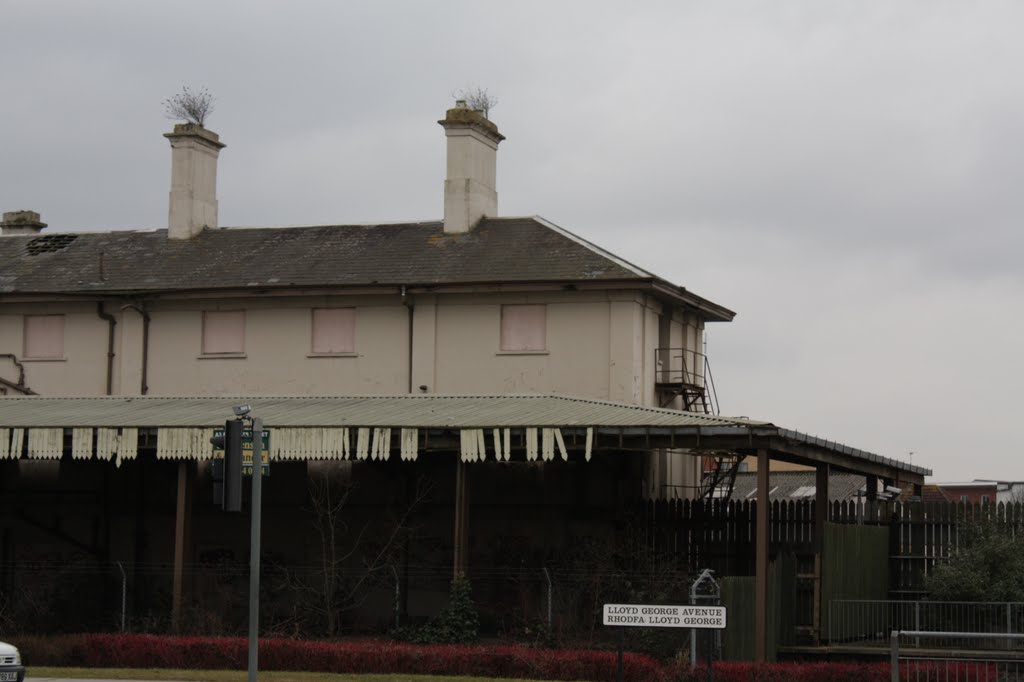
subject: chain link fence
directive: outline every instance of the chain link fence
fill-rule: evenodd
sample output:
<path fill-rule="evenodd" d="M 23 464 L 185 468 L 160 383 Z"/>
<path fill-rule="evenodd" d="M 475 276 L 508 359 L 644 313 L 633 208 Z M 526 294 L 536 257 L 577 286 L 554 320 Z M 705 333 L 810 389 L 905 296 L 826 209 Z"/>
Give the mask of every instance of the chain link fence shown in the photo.
<path fill-rule="evenodd" d="M 694 575 L 658 564 L 619 569 L 594 561 L 588 565 L 516 566 L 470 565 L 468 576 L 479 615 L 481 636 L 537 644 L 569 644 L 605 648 L 616 647 L 618 634 L 600 623 L 604 603 L 689 603 L 688 591 Z M 268 555 L 263 562 L 261 580 L 261 632 L 263 636 L 326 638 L 338 636 L 403 636 L 432 620 L 445 608 L 453 575 L 451 567 L 421 564 L 388 564 L 369 570 L 355 563 L 334 570 L 323 564 L 285 564 Z M 20 563 L 6 567 L 10 585 L 0 593 L 0 633 L 48 634 L 90 631 L 172 633 L 174 565 L 159 563 L 82 561 Z M 246 632 L 248 608 L 248 562 L 206 556 L 204 562 L 184 565 L 178 632 L 199 635 L 242 635 Z M 688 647 L 688 630 L 630 628 L 626 636 L 631 649 L 669 657 Z"/>

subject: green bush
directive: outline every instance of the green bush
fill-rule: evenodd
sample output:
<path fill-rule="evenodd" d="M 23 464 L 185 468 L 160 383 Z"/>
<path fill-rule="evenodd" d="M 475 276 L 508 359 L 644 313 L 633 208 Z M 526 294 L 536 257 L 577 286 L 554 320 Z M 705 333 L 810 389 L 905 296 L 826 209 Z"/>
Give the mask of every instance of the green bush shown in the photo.
<path fill-rule="evenodd" d="M 437 617 L 421 629 L 413 632 L 410 638 L 413 642 L 424 644 L 453 644 L 471 642 L 477 640 L 479 628 L 479 617 L 475 603 L 472 598 L 470 583 L 465 577 L 458 577 L 451 582 L 449 604 Z"/>

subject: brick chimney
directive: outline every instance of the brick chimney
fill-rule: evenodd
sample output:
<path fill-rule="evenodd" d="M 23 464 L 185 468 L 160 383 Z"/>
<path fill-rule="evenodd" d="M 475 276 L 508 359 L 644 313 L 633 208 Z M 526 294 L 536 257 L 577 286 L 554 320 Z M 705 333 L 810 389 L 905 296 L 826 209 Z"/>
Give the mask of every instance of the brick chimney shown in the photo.
<path fill-rule="evenodd" d="M 219 142 L 219 136 L 195 123 L 176 124 L 173 131 L 164 135 L 170 142 L 172 154 L 171 185 L 169 207 L 168 238 L 173 239 L 190 239 L 208 227 L 218 227 L 218 205 L 216 197 L 216 177 L 219 152 L 225 145 Z"/>
<path fill-rule="evenodd" d="M 32 211 L 23 210 L 3 213 L 3 219 L 0 223 L 0 235 L 7 236 L 30 235 L 37 234 L 48 225 L 41 222 L 39 213 Z"/>
<path fill-rule="evenodd" d="M 499 143 L 505 139 L 498 131 L 497 126 L 486 118 L 481 112 L 470 109 L 463 100 L 457 100 L 455 108 L 446 111 L 446 117 L 438 123 L 444 127 L 447 140 L 447 176 L 444 189 L 444 233 L 460 233 L 470 231 L 482 217 L 497 216 L 496 168 L 496 154 Z"/>

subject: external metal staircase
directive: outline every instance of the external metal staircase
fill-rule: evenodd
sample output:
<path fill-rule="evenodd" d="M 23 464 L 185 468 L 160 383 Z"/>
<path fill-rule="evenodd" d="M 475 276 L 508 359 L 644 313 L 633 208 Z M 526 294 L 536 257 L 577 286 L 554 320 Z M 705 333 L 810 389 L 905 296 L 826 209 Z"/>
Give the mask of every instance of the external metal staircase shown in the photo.
<path fill-rule="evenodd" d="M 668 407 L 678 400 L 682 411 L 714 415 L 719 414 L 719 404 L 709 363 L 706 354 L 686 348 L 657 348 L 655 352 L 657 361 L 655 383 L 661 407 Z M 700 498 L 730 499 L 742 456 L 732 452 L 703 457 L 703 475 L 700 490 Z"/>

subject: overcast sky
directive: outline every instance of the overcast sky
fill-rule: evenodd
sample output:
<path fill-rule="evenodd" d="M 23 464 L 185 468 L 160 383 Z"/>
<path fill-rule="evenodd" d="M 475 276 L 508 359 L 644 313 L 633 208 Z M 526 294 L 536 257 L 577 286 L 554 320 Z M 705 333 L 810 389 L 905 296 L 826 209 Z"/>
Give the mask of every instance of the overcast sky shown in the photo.
<path fill-rule="evenodd" d="M 734 323 L 710 325 L 709 352 L 723 413 L 759 418 L 899 459 L 935 469 L 935 480 L 1024 479 L 1024 397 L 1024 232 L 1024 90 L 1024 2 L 865 1 L 608 3 L 587 2 L 135 2 L 6 0 L 0 10 L 0 210 L 38 210 L 51 231 L 165 228 L 170 159 L 162 101 L 185 85 L 208 88 L 217 98 L 208 126 L 225 142 L 218 175 L 221 226 L 247 226 L 436 220 L 443 214 L 444 138 L 438 123 L 457 89 L 480 84 L 500 101 L 490 115 L 507 137 L 498 154 L 499 214 L 540 215 L 738 313 Z"/>

